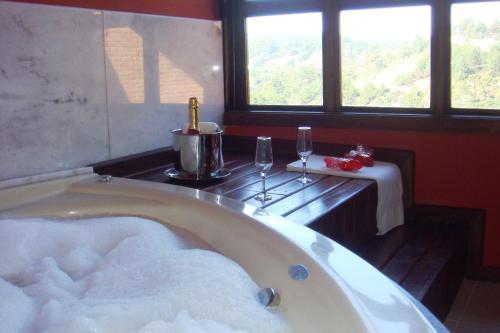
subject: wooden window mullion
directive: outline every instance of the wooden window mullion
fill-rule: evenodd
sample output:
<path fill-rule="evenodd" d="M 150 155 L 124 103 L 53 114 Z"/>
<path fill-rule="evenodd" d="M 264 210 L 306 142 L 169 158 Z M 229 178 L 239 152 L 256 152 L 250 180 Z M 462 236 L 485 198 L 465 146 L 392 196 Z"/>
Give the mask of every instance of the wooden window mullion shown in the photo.
<path fill-rule="evenodd" d="M 450 1 L 446 0 L 434 0 L 431 2 L 432 8 L 432 22 L 431 45 L 431 109 L 433 113 L 442 114 L 450 110 L 451 99 L 450 94 L 451 86 L 450 82 L 451 60 L 451 36 Z"/>
<path fill-rule="evenodd" d="M 324 0 L 323 21 L 323 97 L 324 109 L 328 112 L 336 112 L 340 111 L 341 99 L 341 83 L 340 60 L 340 37 L 339 8 L 338 1 Z"/>
<path fill-rule="evenodd" d="M 236 32 L 235 37 L 235 48 L 236 50 L 234 62 L 236 69 L 235 74 L 236 104 L 240 109 L 244 109 L 248 108 L 248 100 L 249 102 L 248 94 L 249 90 L 248 73 L 247 41 L 246 38 L 246 20 L 243 16 L 241 11 L 238 7 L 237 14 L 237 18 L 235 24 L 235 28 Z"/>

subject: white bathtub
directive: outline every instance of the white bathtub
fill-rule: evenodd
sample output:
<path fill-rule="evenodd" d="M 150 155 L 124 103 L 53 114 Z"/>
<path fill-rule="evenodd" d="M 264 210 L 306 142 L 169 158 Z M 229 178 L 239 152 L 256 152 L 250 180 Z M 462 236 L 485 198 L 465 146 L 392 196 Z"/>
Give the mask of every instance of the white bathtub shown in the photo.
<path fill-rule="evenodd" d="M 238 262 L 261 287 L 272 287 L 279 292 L 281 299 L 279 308 L 292 325 L 294 332 L 346 332 L 421 333 L 438 331 L 421 312 L 417 304 L 403 291 L 391 281 L 370 265 L 340 245 L 307 228 L 290 222 L 278 216 L 271 215 L 260 209 L 217 195 L 177 186 L 126 179 L 114 178 L 109 182 L 103 182 L 101 177 L 92 173 L 0 189 L 0 217 L 29 217 L 36 216 L 74 218 L 78 217 L 130 215 L 153 219 L 162 223 L 183 228 L 197 235 L 216 250 Z M 292 279 L 289 274 L 289 267 L 298 264 L 305 266 L 310 274 L 302 281 Z"/>

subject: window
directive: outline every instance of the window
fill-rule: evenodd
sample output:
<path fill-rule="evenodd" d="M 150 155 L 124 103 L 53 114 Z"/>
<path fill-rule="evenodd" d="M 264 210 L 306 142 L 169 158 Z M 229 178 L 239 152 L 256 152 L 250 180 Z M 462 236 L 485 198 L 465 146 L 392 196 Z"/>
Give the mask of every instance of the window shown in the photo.
<path fill-rule="evenodd" d="M 404 130 L 439 131 L 443 130 L 485 133 L 500 133 L 500 16 L 500 0 L 236 0 L 220 1 L 224 24 L 225 88 L 225 121 L 229 124 L 241 125 L 251 123 L 265 126 L 278 122 L 284 126 L 299 126 L 305 123 L 311 126 L 349 128 L 353 127 Z"/>
<path fill-rule="evenodd" d="M 451 99 L 452 107 L 457 108 L 490 109 L 500 109 L 500 1 L 492 2 L 456 4 L 452 5 L 451 18 L 452 47 L 451 52 Z"/>
<path fill-rule="evenodd" d="M 297 14 L 252 17 L 246 18 L 248 73 L 248 97 L 250 105 L 323 105 L 322 54 L 322 13 L 304 13 Z"/>
<path fill-rule="evenodd" d="M 431 14 L 429 6 L 386 8 L 341 11 L 340 20 L 341 44 L 342 105 L 348 106 L 429 108 L 430 104 L 430 42 Z"/>

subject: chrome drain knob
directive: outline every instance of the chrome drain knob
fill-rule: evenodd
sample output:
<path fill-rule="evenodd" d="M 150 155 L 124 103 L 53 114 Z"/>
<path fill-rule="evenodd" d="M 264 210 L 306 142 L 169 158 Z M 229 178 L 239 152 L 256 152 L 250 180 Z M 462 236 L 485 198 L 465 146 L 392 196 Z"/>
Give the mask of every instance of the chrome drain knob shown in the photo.
<path fill-rule="evenodd" d="M 302 281 L 306 280 L 309 276 L 309 271 L 306 266 L 305 266 L 301 264 L 297 264 L 289 266 L 288 270 L 288 274 L 291 279 L 297 281 Z"/>
<path fill-rule="evenodd" d="M 112 182 L 112 178 L 114 178 L 110 175 L 103 175 L 100 179 L 101 182 L 106 183 L 110 183 Z"/>
<path fill-rule="evenodd" d="M 278 307 L 280 303 L 280 296 L 278 292 L 275 289 L 271 288 L 264 288 L 259 291 L 258 296 L 260 303 L 269 308 L 271 308 Z"/>

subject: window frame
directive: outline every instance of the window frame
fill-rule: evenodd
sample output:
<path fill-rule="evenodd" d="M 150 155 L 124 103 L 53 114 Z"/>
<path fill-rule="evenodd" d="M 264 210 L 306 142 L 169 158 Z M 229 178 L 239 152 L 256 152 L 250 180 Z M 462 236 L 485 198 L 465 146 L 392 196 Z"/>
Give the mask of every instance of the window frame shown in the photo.
<path fill-rule="evenodd" d="M 244 39 L 245 54 L 244 59 L 246 60 L 245 65 L 246 70 L 244 73 L 245 77 L 242 77 L 243 82 L 247 82 L 245 92 L 246 108 L 254 110 L 263 110 L 286 111 L 291 111 L 299 109 L 301 110 L 316 111 L 322 111 L 325 103 L 325 88 L 323 82 L 323 103 L 320 105 L 269 105 L 251 104 L 249 103 L 250 97 L 250 90 L 248 66 L 248 56 L 247 51 L 248 45 L 245 32 Z M 314 13 L 322 12 L 318 10 L 313 10 L 311 7 L 301 6 L 299 7 L 294 7 L 293 10 L 299 10 L 303 8 L 300 12 L 286 12 L 285 14 Z M 251 15 L 245 15 L 243 19 L 244 20 L 243 24 L 246 25 L 246 18 L 253 16 L 262 16 L 259 11 L 260 7 L 257 6 L 252 7 Z M 322 67 L 322 75 L 325 76 L 325 71 Z M 324 47 L 324 39 L 322 42 L 322 50 Z M 324 60 L 322 59 L 322 66 L 324 66 Z M 271 14 L 262 14 L 265 15 L 273 15 Z M 279 15 L 283 14 L 281 11 Z M 246 26 L 244 26 L 245 30 L 246 32 Z M 276 8 L 277 11 L 280 8 Z M 302 1 L 299 3 L 303 4 Z M 322 58 L 324 57 L 323 53 Z"/>
<path fill-rule="evenodd" d="M 221 0 L 220 5 L 223 30 L 225 89 L 225 110 L 224 121 L 228 124 L 238 124 L 237 116 L 242 117 L 242 112 L 246 112 L 244 119 L 253 118 L 253 123 L 258 124 L 260 119 L 287 119 L 285 123 L 292 125 L 300 124 L 299 120 L 304 121 L 304 114 L 315 115 L 307 122 L 313 126 L 324 127 L 340 127 L 331 122 L 340 122 L 342 127 L 356 127 L 435 131 L 445 130 L 488 133 L 500 133 L 500 109 L 451 108 L 451 5 L 457 3 L 490 2 L 499 0 L 269 0 L 263 1 Z M 414 6 L 427 5 L 431 7 L 430 74 L 430 108 L 410 108 L 341 106 L 341 88 L 340 10 Z M 246 45 L 245 18 L 251 16 L 320 12 L 323 16 L 323 106 L 249 105 L 248 100 L 249 93 Z"/>

